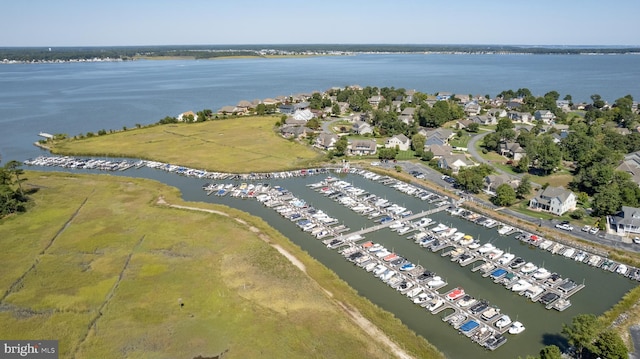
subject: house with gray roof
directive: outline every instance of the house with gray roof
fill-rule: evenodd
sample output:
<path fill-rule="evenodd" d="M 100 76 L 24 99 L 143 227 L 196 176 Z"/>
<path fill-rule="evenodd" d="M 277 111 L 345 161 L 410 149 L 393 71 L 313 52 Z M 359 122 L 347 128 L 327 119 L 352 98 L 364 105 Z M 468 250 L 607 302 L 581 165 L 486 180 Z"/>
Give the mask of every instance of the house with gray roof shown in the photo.
<path fill-rule="evenodd" d="M 330 150 L 334 149 L 339 137 L 335 134 L 329 133 L 320 133 L 315 140 L 314 146 L 315 144 L 315 146 L 324 150 Z"/>
<path fill-rule="evenodd" d="M 440 145 L 435 144 L 431 145 L 426 145 L 424 146 L 424 150 L 425 152 L 429 151 L 432 152 L 435 159 L 438 159 L 444 156 L 447 156 L 452 154 L 453 149 L 451 146 L 447 145 Z"/>
<path fill-rule="evenodd" d="M 495 194 L 496 189 L 503 184 L 507 184 L 515 190 L 519 186 L 520 182 L 518 179 L 512 179 L 509 175 L 503 174 L 490 174 L 484 178 L 483 185 L 483 189 L 487 192 L 491 194 Z"/>
<path fill-rule="evenodd" d="M 359 135 L 372 134 L 373 132 L 373 128 L 367 123 L 363 121 L 357 121 L 352 127 L 352 131 Z"/>
<path fill-rule="evenodd" d="M 377 148 L 377 144 L 375 140 L 353 140 L 348 143 L 347 150 L 348 155 L 372 155 L 376 153 Z"/>
<path fill-rule="evenodd" d="M 554 119 L 555 121 L 555 116 L 551 111 L 547 110 L 538 110 L 534 112 L 534 118 L 539 121 L 543 122 L 545 124 L 550 124 Z"/>
<path fill-rule="evenodd" d="M 564 189 L 563 187 L 554 187 L 548 186 L 548 187 L 538 192 L 535 197 L 530 200 L 529 207 L 533 209 L 550 213 L 560 216 L 569 211 L 575 210 L 577 203 L 576 195 L 572 191 Z"/>
<path fill-rule="evenodd" d="M 470 160 L 463 154 L 449 154 L 438 158 L 438 165 L 440 168 L 447 169 L 451 170 L 453 174 L 457 174 L 461 168 L 472 166 L 476 166 L 477 164 Z"/>
<path fill-rule="evenodd" d="M 518 161 L 526 155 L 526 151 L 516 142 L 503 142 L 499 144 L 499 150 L 501 155 L 511 158 L 516 161 Z"/>
<path fill-rule="evenodd" d="M 636 184 L 640 184 L 640 151 L 636 151 L 625 155 L 625 156 L 622 162 L 616 169 L 618 171 L 622 171 L 630 174 L 633 180 Z"/>
<path fill-rule="evenodd" d="M 631 207 L 627 206 L 622 206 L 622 210 L 614 216 L 609 216 L 609 224 L 611 229 L 616 231 L 619 234 L 624 235 L 632 233 L 633 234 L 640 234 L 640 208 Z"/>

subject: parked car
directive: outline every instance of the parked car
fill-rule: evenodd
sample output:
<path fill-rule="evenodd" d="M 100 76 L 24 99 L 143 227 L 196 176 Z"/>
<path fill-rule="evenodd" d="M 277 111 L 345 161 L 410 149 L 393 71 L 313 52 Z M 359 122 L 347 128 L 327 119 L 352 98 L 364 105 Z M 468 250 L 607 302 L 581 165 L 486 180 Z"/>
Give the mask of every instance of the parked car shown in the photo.
<path fill-rule="evenodd" d="M 636 244 L 640 244 L 640 237 L 634 237 L 633 240 L 634 243 Z"/>
<path fill-rule="evenodd" d="M 598 233 L 599 232 L 599 228 L 595 227 L 594 227 L 590 229 L 589 232 L 590 234 L 594 234 L 594 235 Z"/>
<path fill-rule="evenodd" d="M 580 229 L 585 232 L 589 232 L 592 229 L 591 226 L 587 225 L 584 226 Z"/>
<path fill-rule="evenodd" d="M 573 227 L 570 225 L 566 223 L 560 223 L 555 225 L 556 228 L 568 231 L 573 231 Z"/>

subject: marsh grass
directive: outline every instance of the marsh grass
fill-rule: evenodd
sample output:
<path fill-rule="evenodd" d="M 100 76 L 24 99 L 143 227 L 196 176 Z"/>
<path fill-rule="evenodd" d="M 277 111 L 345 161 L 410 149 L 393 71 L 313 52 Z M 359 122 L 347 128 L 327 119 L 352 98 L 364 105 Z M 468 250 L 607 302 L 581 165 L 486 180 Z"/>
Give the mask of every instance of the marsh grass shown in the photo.
<path fill-rule="evenodd" d="M 424 339 L 417 337 L 390 314 L 381 310 L 362 298 L 332 273 L 262 221 L 234 209 L 202 203 L 193 206 L 226 211 L 231 217 L 159 206 L 154 203 L 161 194 L 170 203 L 181 204 L 177 190 L 151 181 L 108 176 L 92 176 L 29 172 L 31 184 L 44 186 L 38 193 L 36 206 L 29 212 L 0 222 L 0 251 L 2 290 L 7 291 L 20 275 L 25 275 L 0 304 L 0 337 L 11 339 L 60 339 L 60 357 L 95 358 L 143 357 L 165 358 L 211 356 L 225 352 L 225 358 L 281 357 L 292 358 L 386 358 L 392 355 L 385 346 L 379 345 L 352 322 L 336 303 L 336 299 L 358 310 L 416 357 L 435 358 L 441 356 Z M 301 260 L 307 266 L 307 276 L 255 233 L 236 221 L 237 216 Z M 56 232 L 69 220 L 69 224 L 48 249 L 44 249 Z"/>
<path fill-rule="evenodd" d="M 57 142 L 52 146 L 52 152 L 60 154 L 68 154 L 94 156 L 109 156 L 150 159 L 195 168 L 234 173 L 277 171 L 308 167 L 320 159 L 322 155 L 305 145 L 285 139 L 274 132 L 274 124 L 279 118 L 271 116 L 253 116 L 188 124 L 184 123 L 161 125 L 112 133 L 105 135 L 75 140 L 71 139 Z"/>

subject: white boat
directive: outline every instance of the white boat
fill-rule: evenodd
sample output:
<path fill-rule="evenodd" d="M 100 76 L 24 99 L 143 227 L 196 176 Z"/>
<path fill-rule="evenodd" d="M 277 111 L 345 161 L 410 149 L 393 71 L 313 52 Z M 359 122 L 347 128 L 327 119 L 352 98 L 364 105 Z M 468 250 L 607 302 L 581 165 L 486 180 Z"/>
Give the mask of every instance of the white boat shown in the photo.
<path fill-rule="evenodd" d="M 497 261 L 499 264 L 504 265 L 508 264 L 509 262 L 515 258 L 515 255 L 511 253 L 506 253 L 502 255 Z"/>
<path fill-rule="evenodd" d="M 499 234 L 501 235 L 505 235 L 510 232 L 514 229 L 514 227 L 506 225 L 503 225 L 498 231 Z"/>
<path fill-rule="evenodd" d="M 406 224 L 402 221 L 398 221 L 393 223 L 387 227 L 392 230 L 396 229 L 396 230 L 404 226 Z"/>
<path fill-rule="evenodd" d="M 476 241 L 473 241 L 472 243 L 468 245 L 468 248 L 473 250 L 477 249 L 481 246 L 480 242 Z"/>
<path fill-rule="evenodd" d="M 495 326 L 500 329 L 501 329 L 506 327 L 512 323 L 512 321 L 508 315 L 503 315 L 496 321 Z"/>
<path fill-rule="evenodd" d="M 465 237 L 465 233 L 461 232 L 457 232 L 451 236 L 450 240 L 454 242 L 458 242 L 459 241 L 464 237 Z"/>
<path fill-rule="evenodd" d="M 511 288 L 511 290 L 514 292 L 521 292 L 527 289 L 533 285 L 529 282 L 523 279 L 519 279 Z"/>
<path fill-rule="evenodd" d="M 422 218 L 418 221 L 413 223 L 416 227 L 421 228 L 428 226 L 432 223 L 434 222 L 431 218 L 425 217 L 423 218 Z"/>
<path fill-rule="evenodd" d="M 541 294 L 544 290 L 544 288 L 540 286 L 534 285 L 525 290 L 523 293 L 524 296 L 532 299 Z"/>
<path fill-rule="evenodd" d="M 487 258 L 488 258 L 492 260 L 496 260 L 503 255 L 504 251 L 500 249 L 496 248 L 489 252 L 488 251 Z"/>
<path fill-rule="evenodd" d="M 423 292 L 413 298 L 413 303 L 417 304 L 421 304 L 433 299 L 432 296 L 425 292 Z"/>
<path fill-rule="evenodd" d="M 483 224 L 483 226 L 488 227 L 486 228 L 494 226 L 496 223 L 496 221 L 492 219 L 490 219 L 486 220 Z"/>
<path fill-rule="evenodd" d="M 616 273 L 624 275 L 627 274 L 628 270 L 628 267 L 624 264 L 620 264 L 616 269 Z"/>
<path fill-rule="evenodd" d="M 444 303 L 444 302 L 441 298 L 437 298 L 433 300 L 432 300 L 428 306 L 425 308 L 429 311 L 432 312 L 436 310 L 441 307 Z"/>
<path fill-rule="evenodd" d="M 533 272 L 539 268 L 534 264 L 531 262 L 527 262 L 520 270 L 521 272 L 526 274 L 529 273 Z"/>
<path fill-rule="evenodd" d="M 540 267 L 535 272 L 534 271 L 532 276 L 536 279 L 538 279 L 540 280 L 548 278 L 551 274 L 546 268 Z"/>
<path fill-rule="evenodd" d="M 572 258 L 575 253 L 575 249 L 570 247 L 562 253 L 563 256 L 568 258 Z"/>
<path fill-rule="evenodd" d="M 373 271 L 374 275 L 377 277 L 381 275 L 387 270 L 388 270 L 387 267 L 381 264 L 380 263 Z"/>
<path fill-rule="evenodd" d="M 451 227 L 441 232 L 440 235 L 442 237 L 449 237 L 453 235 L 457 230 L 457 228 Z"/>
<path fill-rule="evenodd" d="M 441 232 L 449 228 L 447 225 L 440 223 L 435 227 L 430 230 L 434 233 L 436 233 Z"/>
<path fill-rule="evenodd" d="M 410 290 L 405 294 L 407 297 L 412 298 L 420 294 L 423 290 L 423 288 L 421 287 L 415 287 Z"/>
<path fill-rule="evenodd" d="M 525 329 L 524 325 L 521 322 L 517 321 L 515 323 L 514 321 L 509 330 L 510 335 L 511 334 L 517 334 L 522 333 Z"/>
<path fill-rule="evenodd" d="M 472 305 L 478 301 L 473 297 L 469 295 L 466 295 L 457 301 L 457 305 L 461 307 L 467 307 Z"/>
<path fill-rule="evenodd" d="M 490 251 L 495 249 L 495 247 L 493 244 L 489 243 L 485 243 L 485 244 L 480 247 L 479 246 L 478 252 L 482 254 L 488 253 Z"/>
<path fill-rule="evenodd" d="M 440 286 L 446 283 L 444 281 L 440 276 L 436 276 L 427 282 L 427 286 L 431 287 L 432 288 Z"/>
<path fill-rule="evenodd" d="M 552 246 L 554 242 L 550 240 L 546 239 L 541 243 L 540 242 L 539 248 L 541 248 L 543 250 L 548 250 L 548 248 Z"/>

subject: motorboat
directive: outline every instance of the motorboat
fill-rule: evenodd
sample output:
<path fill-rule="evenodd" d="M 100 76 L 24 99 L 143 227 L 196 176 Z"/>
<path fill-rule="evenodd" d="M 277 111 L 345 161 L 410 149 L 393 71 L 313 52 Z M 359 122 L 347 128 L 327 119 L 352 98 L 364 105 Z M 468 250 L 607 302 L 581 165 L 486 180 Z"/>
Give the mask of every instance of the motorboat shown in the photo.
<path fill-rule="evenodd" d="M 449 228 L 448 226 L 442 223 L 439 223 L 437 226 L 431 229 L 432 232 L 435 233 L 441 232 Z"/>
<path fill-rule="evenodd" d="M 514 230 L 514 227 L 506 225 L 503 225 L 498 231 L 499 234 L 501 235 L 505 235 L 510 232 Z"/>
<path fill-rule="evenodd" d="M 500 309 L 495 307 L 491 307 L 482 312 L 481 318 L 486 321 L 490 321 L 500 315 Z"/>
<path fill-rule="evenodd" d="M 456 302 L 460 307 L 467 307 L 472 305 L 478 301 L 473 297 L 469 295 L 466 295 L 464 296 Z"/>
<path fill-rule="evenodd" d="M 420 305 L 427 302 L 428 301 L 433 299 L 433 297 L 429 294 L 425 292 L 423 292 L 413 298 L 413 303 Z"/>
<path fill-rule="evenodd" d="M 500 249 L 496 248 L 487 253 L 486 257 L 492 260 L 496 260 L 503 255 L 504 251 Z"/>
<path fill-rule="evenodd" d="M 463 239 L 460 239 L 459 244 L 463 246 L 467 246 L 473 243 L 474 241 L 474 240 L 473 236 L 469 235 L 465 235 L 461 238 Z"/>
<path fill-rule="evenodd" d="M 575 249 L 570 247 L 569 248 L 565 250 L 562 254 L 564 257 L 571 258 L 573 257 L 575 253 Z"/>
<path fill-rule="evenodd" d="M 481 245 L 479 241 L 475 241 L 475 239 L 470 245 L 469 243 L 468 248 L 472 250 L 478 249 Z"/>
<path fill-rule="evenodd" d="M 444 238 L 452 236 L 457 230 L 457 228 L 453 227 L 452 227 L 445 230 L 440 233 L 440 236 Z"/>
<path fill-rule="evenodd" d="M 400 269 L 402 271 L 408 271 L 412 270 L 416 268 L 415 264 L 408 262 L 401 266 Z"/>
<path fill-rule="evenodd" d="M 510 325 L 512 322 L 511 318 L 507 315 L 502 315 L 495 323 L 494 325 L 499 329 L 502 329 Z"/>
<path fill-rule="evenodd" d="M 465 250 L 462 247 L 458 247 L 450 251 L 449 254 L 451 257 L 451 261 L 456 261 L 459 256 L 463 254 Z"/>
<path fill-rule="evenodd" d="M 463 288 L 459 287 L 457 287 L 449 292 L 446 296 L 447 299 L 453 301 L 462 297 L 465 295 L 465 292 Z"/>
<path fill-rule="evenodd" d="M 540 242 L 539 248 L 543 249 L 544 250 L 548 250 L 548 248 L 552 246 L 554 242 L 550 240 L 546 239 L 541 243 Z"/>
<path fill-rule="evenodd" d="M 529 282 L 523 279 L 519 279 L 512 287 L 511 290 L 514 292 L 520 292 L 524 291 L 533 285 Z"/>
<path fill-rule="evenodd" d="M 626 275 L 628 271 L 628 267 L 624 264 L 620 264 L 616 269 L 615 272 L 619 274 Z"/>
<path fill-rule="evenodd" d="M 431 280 L 427 282 L 427 286 L 431 287 L 432 288 L 440 286 L 445 284 L 445 282 L 440 276 L 436 276 L 431 279 Z"/>
<path fill-rule="evenodd" d="M 504 265 L 505 265 L 512 261 L 515 257 L 515 255 L 511 253 L 504 253 L 497 261 L 499 264 Z"/>
<path fill-rule="evenodd" d="M 469 308 L 469 310 L 473 315 L 480 313 L 488 308 L 489 305 L 487 301 L 486 300 L 482 300 L 480 301 Z"/>
<path fill-rule="evenodd" d="M 523 292 L 525 297 L 532 299 L 536 297 L 541 294 L 544 290 L 543 286 L 533 285 L 532 286 L 528 288 Z"/>
<path fill-rule="evenodd" d="M 517 257 L 508 265 L 512 268 L 515 269 L 520 267 L 524 265 L 525 263 L 524 259 L 520 258 L 522 257 Z"/>
<path fill-rule="evenodd" d="M 547 278 L 552 274 L 545 268 L 541 267 L 534 271 L 532 275 L 534 279 L 542 280 Z"/>
<path fill-rule="evenodd" d="M 517 321 L 515 322 L 513 322 L 513 323 L 509 329 L 509 333 L 514 335 L 517 334 L 522 333 L 525 329 L 524 325 L 521 322 Z"/>
<path fill-rule="evenodd" d="M 539 268 L 534 264 L 531 262 L 527 262 L 520 270 L 521 272 L 525 274 L 533 272 Z"/>
<path fill-rule="evenodd" d="M 486 243 L 479 248 L 478 247 L 478 252 L 482 254 L 488 253 L 488 252 L 493 250 L 496 248 L 493 244 L 489 243 Z"/>
<path fill-rule="evenodd" d="M 426 308 L 428 311 L 433 312 L 439 308 L 444 304 L 444 301 L 440 298 L 439 297 L 437 298 L 432 300 Z"/>
<path fill-rule="evenodd" d="M 420 294 L 423 290 L 423 288 L 421 287 L 416 287 L 412 289 L 408 291 L 407 291 L 405 295 L 410 298 L 412 298 Z"/>

